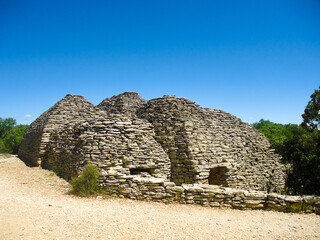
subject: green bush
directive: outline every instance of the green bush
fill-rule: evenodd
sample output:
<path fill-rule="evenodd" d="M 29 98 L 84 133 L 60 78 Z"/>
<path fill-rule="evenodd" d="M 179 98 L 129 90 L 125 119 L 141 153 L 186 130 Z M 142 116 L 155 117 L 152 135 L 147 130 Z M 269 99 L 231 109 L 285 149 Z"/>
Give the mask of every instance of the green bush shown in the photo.
<path fill-rule="evenodd" d="M 281 154 L 283 147 L 284 142 L 292 138 L 294 134 L 293 132 L 298 128 L 303 128 L 295 124 L 282 124 L 274 123 L 268 120 L 261 119 L 260 121 L 252 124 L 258 131 L 262 133 L 269 139 L 271 146 L 271 148 L 275 149 L 277 153 Z"/>
<path fill-rule="evenodd" d="M 6 118 L 4 119 L 0 117 L 0 153 L 13 154 L 17 154 L 18 152 L 18 148 L 25 132 L 28 127 L 28 125 L 16 125 L 16 120 L 12 118 Z"/>
<path fill-rule="evenodd" d="M 89 163 L 82 172 L 79 177 L 75 178 L 72 178 L 71 183 L 72 186 L 75 193 L 82 196 L 89 196 L 98 193 L 99 189 L 99 184 L 98 180 L 99 176 L 99 168 Z"/>
<path fill-rule="evenodd" d="M 284 161 L 289 163 L 293 166 L 288 173 L 287 181 L 288 193 L 291 194 L 313 194 L 320 195 L 320 133 L 316 130 L 309 132 L 302 128 L 299 129 L 297 128 L 292 138 L 288 140 L 283 143 L 283 148 L 281 152 Z"/>
<path fill-rule="evenodd" d="M 289 163 L 291 166 L 287 173 L 286 186 L 286 194 L 313 194 L 320 195 L 320 131 L 317 129 L 310 130 L 298 125 L 292 124 L 278 124 L 261 119 L 258 123 L 252 124 L 256 129 L 264 134 L 270 141 L 271 147 L 275 149 L 277 153 L 281 155 L 283 163 Z"/>

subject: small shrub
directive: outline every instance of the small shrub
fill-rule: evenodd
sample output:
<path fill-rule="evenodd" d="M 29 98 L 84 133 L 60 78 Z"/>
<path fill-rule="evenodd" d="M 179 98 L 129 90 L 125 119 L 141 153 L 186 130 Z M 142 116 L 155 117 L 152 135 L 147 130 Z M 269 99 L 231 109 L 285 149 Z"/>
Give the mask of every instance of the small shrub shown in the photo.
<path fill-rule="evenodd" d="M 55 172 L 51 172 L 49 175 L 50 177 L 57 176 L 57 173 Z"/>
<path fill-rule="evenodd" d="M 75 193 L 82 196 L 89 196 L 98 192 L 99 188 L 99 184 L 98 180 L 99 176 L 99 168 L 89 163 L 82 172 L 79 177 L 75 178 L 72 178 L 71 183 L 72 186 Z"/>
<path fill-rule="evenodd" d="M 308 205 L 304 202 L 300 202 L 302 203 L 295 203 L 290 205 L 289 208 L 289 212 L 299 213 L 300 212 L 313 212 L 313 210 L 312 206 Z"/>
<path fill-rule="evenodd" d="M 289 212 L 298 213 L 304 210 L 304 208 L 303 210 L 304 206 L 303 203 L 294 203 L 296 204 L 291 204 L 289 207 Z"/>

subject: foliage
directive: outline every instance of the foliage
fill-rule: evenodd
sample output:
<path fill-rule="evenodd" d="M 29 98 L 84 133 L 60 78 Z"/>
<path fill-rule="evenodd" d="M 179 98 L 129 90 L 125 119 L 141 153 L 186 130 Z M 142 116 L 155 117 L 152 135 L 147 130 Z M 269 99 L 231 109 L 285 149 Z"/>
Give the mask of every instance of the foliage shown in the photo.
<path fill-rule="evenodd" d="M 294 129 L 299 128 L 299 126 L 295 124 L 287 124 L 283 125 L 283 124 L 274 123 L 268 120 L 261 119 L 259 122 L 253 124 L 253 125 L 258 131 L 262 133 L 269 139 L 271 146 L 271 148 L 275 149 L 278 154 L 282 151 L 283 145 L 284 142 L 292 138 Z"/>
<path fill-rule="evenodd" d="M 315 92 L 311 95 L 311 99 L 305 109 L 304 114 L 302 114 L 303 119 L 303 123 L 301 125 L 305 128 L 310 131 L 316 130 L 320 130 L 320 87 L 319 85 L 319 89 L 315 89 Z"/>
<path fill-rule="evenodd" d="M 271 147 L 275 149 L 277 153 L 281 155 L 284 163 L 291 163 L 291 168 L 289 169 L 286 183 L 287 193 L 292 194 L 315 194 L 320 195 L 320 135 L 318 130 L 311 131 L 294 124 L 287 124 L 285 125 L 273 123 L 262 119 L 257 123 L 253 124 L 258 130 L 267 136 L 271 143 Z"/>
<path fill-rule="evenodd" d="M 291 164 L 291 168 L 289 170 L 286 183 L 287 191 L 290 194 L 313 194 L 320 195 L 320 112 L 320 89 L 316 91 L 311 95 L 311 99 L 306 107 L 303 116 L 303 121 L 301 125 L 287 124 L 285 125 L 273 123 L 262 119 L 257 123 L 252 125 L 268 137 L 271 143 L 271 147 L 275 149 L 277 153 L 281 154 L 283 161 Z"/>
<path fill-rule="evenodd" d="M 4 119 L 0 118 L 0 153 L 17 154 L 18 152 L 18 148 L 25 132 L 28 127 L 27 125 L 16 125 L 16 120 L 12 118 L 6 118 Z"/>
<path fill-rule="evenodd" d="M 303 201 L 304 202 L 297 203 L 293 203 L 288 206 L 288 211 L 291 212 L 297 213 L 302 212 L 312 212 L 312 206 L 308 205 Z"/>
<path fill-rule="evenodd" d="M 97 193 L 99 189 L 99 184 L 98 180 L 99 176 L 99 168 L 89 163 L 80 175 L 80 176 L 71 180 L 71 184 L 73 188 L 75 193 L 82 196 L 88 196 Z"/>
<path fill-rule="evenodd" d="M 12 118 L 8 118 L 4 119 L 0 118 L 0 138 L 4 138 L 8 132 L 9 132 L 12 127 L 16 125 L 16 120 Z"/>
<path fill-rule="evenodd" d="M 294 194 L 315 194 L 320 195 L 320 136 L 319 131 L 310 132 L 303 128 L 296 128 L 293 133 L 293 137 L 285 142 L 284 143 L 281 154 L 283 157 L 284 161 L 292 164 L 292 167 L 288 173 L 287 186 L 289 193 Z"/>

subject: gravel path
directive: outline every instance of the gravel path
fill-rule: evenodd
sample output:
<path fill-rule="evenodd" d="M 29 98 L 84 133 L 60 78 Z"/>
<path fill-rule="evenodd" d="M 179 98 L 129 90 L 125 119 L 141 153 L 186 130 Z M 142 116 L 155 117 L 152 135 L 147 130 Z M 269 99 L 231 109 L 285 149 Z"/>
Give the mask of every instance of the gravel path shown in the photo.
<path fill-rule="evenodd" d="M 252 211 L 226 210 L 196 206 L 173 204 L 169 205 L 145 202 L 111 198 L 100 200 L 93 198 L 88 199 L 76 197 L 68 194 L 69 186 L 66 182 L 48 171 L 38 168 L 29 168 L 16 157 L 6 158 L 0 155 L 0 239 L 194 239 L 312 239 L 320 239 L 320 216 L 312 214 L 297 214 L 261 211 Z"/>

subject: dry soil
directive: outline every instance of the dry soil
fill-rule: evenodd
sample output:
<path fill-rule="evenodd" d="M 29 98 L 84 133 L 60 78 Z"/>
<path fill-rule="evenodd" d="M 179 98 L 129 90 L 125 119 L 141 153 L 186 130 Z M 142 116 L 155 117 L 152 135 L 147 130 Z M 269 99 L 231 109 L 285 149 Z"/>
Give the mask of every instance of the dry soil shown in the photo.
<path fill-rule="evenodd" d="M 0 239 L 194 239 L 312 239 L 320 239 L 320 216 L 312 214 L 297 214 L 266 211 L 245 211 L 225 209 L 208 208 L 197 206 L 173 204 L 168 205 L 155 203 L 113 198 L 108 198 L 101 200 L 94 198 L 81 198 L 69 194 L 70 189 L 69 184 L 49 171 L 38 168 L 29 168 L 22 161 L 15 157 L 9 157 L 0 156 Z"/>

